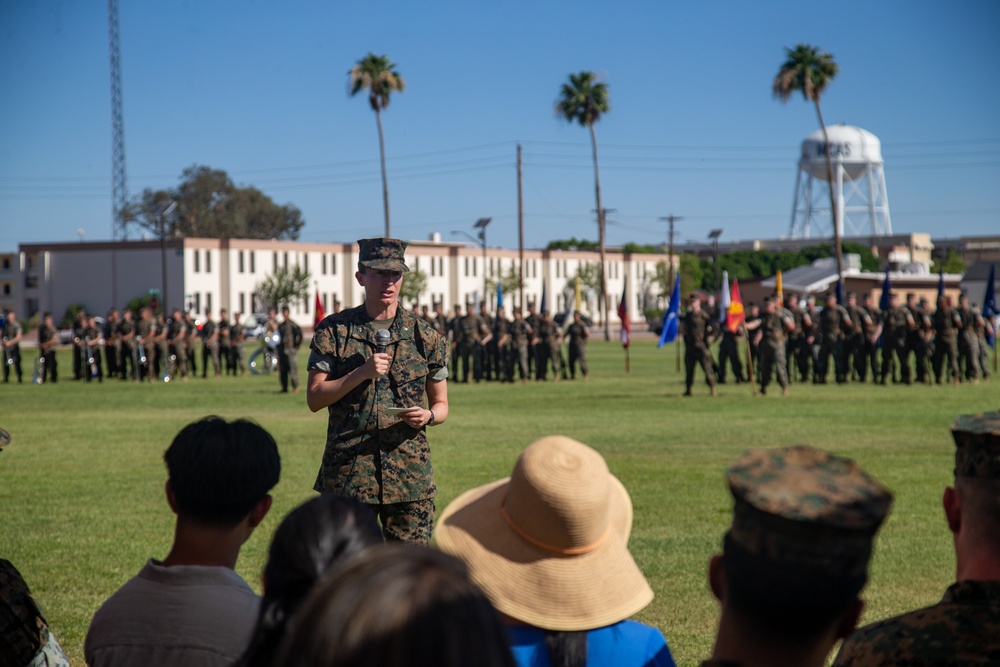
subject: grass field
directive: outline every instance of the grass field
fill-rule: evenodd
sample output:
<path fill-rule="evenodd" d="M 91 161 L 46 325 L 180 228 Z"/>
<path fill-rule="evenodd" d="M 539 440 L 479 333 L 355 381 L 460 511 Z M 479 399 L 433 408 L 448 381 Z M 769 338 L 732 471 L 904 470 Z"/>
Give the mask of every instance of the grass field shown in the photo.
<path fill-rule="evenodd" d="M 722 470 L 746 447 L 808 443 L 855 458 L 895 493 L 894 508 L 878 539 L 871 582 L 866 590 L 868 621 L 934 602 L 953 579 L 953 550 L 939 504 L 953 467 L 953 449 L 948 428 L 955 414 L 1000 408 L 997 380 L 974 386 L 792 386 L 789 398 L 752 396 L 748 385 L 722 385 L 717 399 L 709 399 L 704 384 L 697 384 L 694 398 L 682 398 L 683 376 L 676 368 L 674 345 L 658 351 L 651 341 L 633 344 L 630 376 L 625 374 L 623 351 L 618 343 L 590 343 L 591 378 L 586 382 L 450 385 L 451 417 L 430 432 L 439 492 L 438 510 L 463 490 L 507 475 L 520 450 L 539 437 L 560 432 L 598 449 L 631 493 L 636 512 L 630 547 L 657 595 L 638 619 L 662 628 L 680 665 L 692 665 L 710 654 L 718 608 L 706 585 L 705 569 L 730 521 L 731 502 Z M 0 456 L 0 556 L 11 560 L 27 579 L 62 644 L 76 665 L 82 664 L 83 642 L 90 618 L 99 605 L 151 557 L 164 557 L 171 541 L 173 520 L 163 496 L 165 472 L 161 453 L 184 424 L 207 414 L 253 418 L 275 435 L 282 453 L 283 471 L 272 512 L 243 550 L 237 571 L 256 588 L 271 533 L 287 511 L 309 496 L 325 439 L 326 413 L 310 414 L 301 395 L 278 394 L 276 376 L 214 379 L 151 385 L 115 381 L 88 385 L 64 380 L 55 385 L 0 385 L 0 425 L 10 431 L 14 441 Z M 68 352 L 59 359 L 64 377 L 71 374 Z"/>

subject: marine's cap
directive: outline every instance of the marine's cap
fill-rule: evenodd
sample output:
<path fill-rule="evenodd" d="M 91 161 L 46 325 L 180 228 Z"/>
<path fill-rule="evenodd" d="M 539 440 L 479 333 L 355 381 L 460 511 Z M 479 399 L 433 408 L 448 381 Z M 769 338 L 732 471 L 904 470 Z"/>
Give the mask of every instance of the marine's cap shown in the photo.
<path fill-rule="evenodd" d="M 407 243 L 398 239 L 375 238 L 371 239 L 361 239 L 357 241 L 360 248 L 359 259 L 359 264 L 363 267 L 377 270 L 406 272 L 410 271 L 404 262 L 404 253 Z"/>
<path fill-rule="evenodd" d="M 733 524 L 727 539 L 751 555 L 775 562 L 849 576 L 865 575 L 870 557 L 874 535 L 887 515 L 892 499 L 890 492 L 853 461 L 805 445 L 797 445 L 779 449 L 759 449 L 746 451 L 727 471 L 726 478 L 735 500 Z"/>
<path fill-rule="evenodd" d="M 1000 412 L 995 411 L 983 413 L 957 416 L 951 427 L 956 446 L 956 457 L 955 476 L 1000 479 Z"/>

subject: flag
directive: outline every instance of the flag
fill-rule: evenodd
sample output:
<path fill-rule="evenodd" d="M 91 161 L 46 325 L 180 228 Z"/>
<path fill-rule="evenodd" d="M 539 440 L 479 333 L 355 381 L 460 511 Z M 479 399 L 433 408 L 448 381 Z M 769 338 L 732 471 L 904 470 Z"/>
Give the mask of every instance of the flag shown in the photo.
<path fill-rule="evenodd" d="M 626 277 L 625 286 L 618 308 L 618 315 L 621 321 L 621 342 L 624 348 L 628 348 L 630 341 L 630 320 L 628 311 L 627 294 L 627 279 Z"/>
<path fill-rule="evenodd" d="M 497 308 L 498 310 L 503 307 L 503 294 L 502 285 L 498 279 L 497 286 Z"/>
<path fill-rule="evenodd" d="M 719 321 L 721 325 L 727 321 L 727 315 L 730 304 L 730 294 L 728 276 L 728 272 L 723 270 L 723 279 L 721 293 L 721 297 L 719 305 Z"/>
<path fill-rule="evenodd" d="M 663 320 L 663 327 L 658 345 L 660 347 L 677 339 L 679 327 L 680 280 L 676 279 L 674 289 L 669 302 L 668 307 Z"/>
<path fill-rule="evenodd" d="M 582 311 L 581 302 L 580 277 L 576 276 L 574 281 L 575 285 L 575 296 L 574 307 L 576 311 Z"/>
<path fill-rule="evenodd" d="M 735 278 L 732 283 L 731 296 L 731 301 L 726 314 L 726 326 L 732 333 L 736 333 L 739 328 L 745 321 L 745 313 L 739 289 L 738 281 Z"/>
<path fill-rule="evenodd" d="M 542 290 L 541 303 L 539 311 L 542 312 L 547 312 L 547 295 L 545 279 L 543 277 L 542 284 Z"/>
<path fill-rule="evenodd" d="M 943 276 L 943 270 L 939 270 L 939 275 L 938 290 L 937 294 L 938 298 L 939 298 L 945 295 L 945 284 Z"/>
<path fill-rule="evenodd" d="M 844 293 L 844 287 L 843 280 L 839 277 L 835 288 L 836 300 L 839 306 L 845 304 Z"/>
<path fill-rule="evenodd" d="M 325 315 L 320 296 L 319 292 L 317 287 L 315 299 L 314 329 L 318 327 L 320 323 L 325 317 Z"/>
<path fill-rule="evenodd" d="M 782 273 L 779 269 L 776 273 L 776 287 L 775 291 L 779 300 L 783 303 L 783 294 Z"/>
<path fill-rule="evenodd" d="M 995 264 L 991 264 L 991 267 L 982 307 L 982 314 L 984 318 L 989 320 L 993 325 L 987 332 L 987 343 L 991 348 L 995 347 L 996 335 L 995 326 L 998 313 L 995 283 L 996 279 Z"/>
<path fill-rule="evenodd" d="M 888 271 L 887 270 L 883 284 L 882 291 L 879 303 L 880 310 L 885 314 L 891 307 L 891 292 L 892 288 Z"/>

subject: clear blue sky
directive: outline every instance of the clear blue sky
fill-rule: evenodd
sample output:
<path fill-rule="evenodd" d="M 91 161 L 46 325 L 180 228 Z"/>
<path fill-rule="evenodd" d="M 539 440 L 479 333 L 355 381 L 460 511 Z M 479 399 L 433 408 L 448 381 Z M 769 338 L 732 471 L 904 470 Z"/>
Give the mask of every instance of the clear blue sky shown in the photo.
<path fill-rule="evenodd" d="M 196 163 L 227 171 L 237 184 L 257 186 L 279 203 L 293 203 L 304 212 L 303 241 L 347 241 L 382 233 L 383 225 L 375 119 L 364 97 L 347 97 L 347 71 L 370 50 L 391 57 L 408 84 L 383 115 L 394 236 L 419 240 L 438 230 L 446 241 L 481 217 L 490 215 L 489 244 L 517 247 L 515 146 L 523 144 L 526 246 L 541 247 L 552 238 L 597 238 L 589 141 L 586 129 L 559 120 L 553 110 L 559 88 L 571 71 L 594 70 L 610 85 L 612 110 L 597 126 L 604 206 L 615 208 L 607 242 L 661 243 L 666 237 L 665 214 L 681 215 L 678 241 L 703 241 L 710 228 L 724 228 L 723 240 L 776 237 L 788 233 L 799 143 L 818 127 L 814 109 L 799 96 L 783 106 L 769 90 L 787 46 L 809 42 L 834 55 L 841 71 L 822 99 L 826 121 L 861 126 L 881 138 L 894 231 L 951 236 L 1000 233 L 1000 3 L 989 0 L 950 2 L 911 0 L 819 2 L 561 2 L 372 2 L 244 0 L 121 0 L 121 34 L 128 192 L 176 186 L 182 169 Z M 105 0 L 0 0 L 0 252 L 23 242 L 76 241 L 78 228 L 92 241 L 111 237 L 111 135 L 107 8 Z"/>

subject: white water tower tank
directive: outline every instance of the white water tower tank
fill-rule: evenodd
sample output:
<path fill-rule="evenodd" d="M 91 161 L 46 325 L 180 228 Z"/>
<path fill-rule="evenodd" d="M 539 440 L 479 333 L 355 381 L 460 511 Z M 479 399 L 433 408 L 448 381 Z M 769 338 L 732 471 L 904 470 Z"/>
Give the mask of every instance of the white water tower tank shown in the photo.
<path fill-rule="evenodd" d="M 822 129 L 813 132 L 802 142 L 798 166 L 791 224 L 789 234 L 793 238 L 807 238 L 814 234 L 828 237 L 833 235 L 833 225 L 837 226 L 841 235 L 887 236 L 892 234 L 880 141 L 875 135 L 861 128 L 844 124 L 827 127 L 833 173 L 831 178 L 827 165 L 826 142 Z M 830 193 L 831 187 L 836 201 L 836 220 L 831 220 Z"/>

